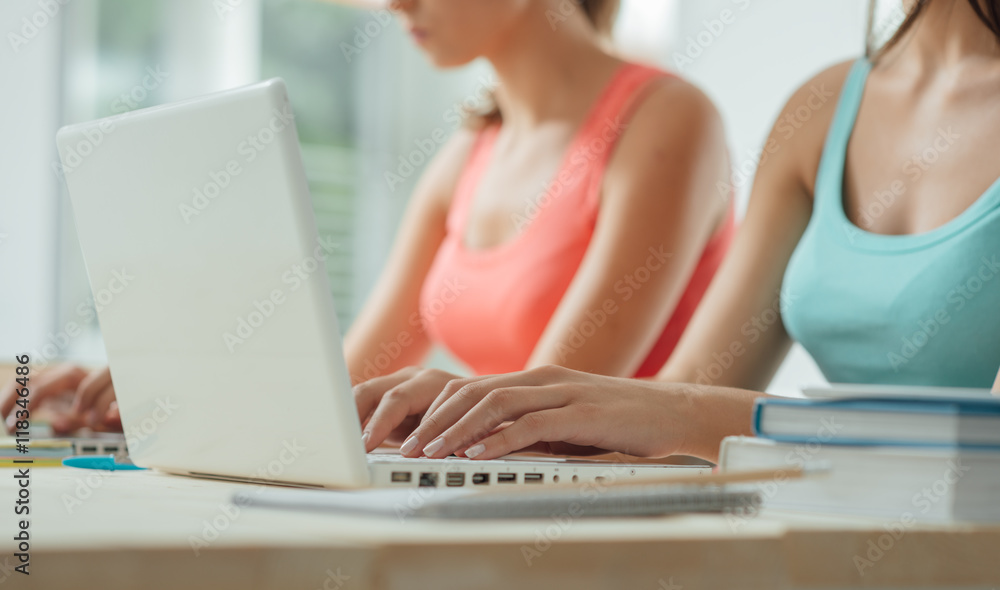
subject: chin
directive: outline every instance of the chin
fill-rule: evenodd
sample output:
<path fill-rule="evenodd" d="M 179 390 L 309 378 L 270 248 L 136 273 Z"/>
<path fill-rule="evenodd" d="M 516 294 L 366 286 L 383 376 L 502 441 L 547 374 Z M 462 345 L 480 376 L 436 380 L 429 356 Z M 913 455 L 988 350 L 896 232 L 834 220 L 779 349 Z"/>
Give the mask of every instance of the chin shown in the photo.
<path fill-rule="evenodd" d="M 438 68 L 443 69 L 450 69 L 460 67 L 468 64 L 472 60 L 433 60 L 433 65 Z"/>
<path fill-rule="evenodd" d="M 426 54 L 430 62 L 437 68 L 445 69 L 458 67 L 466 65 L 473 61 L 476 57 L 462 56 L 451 54 L 436 53 L 427 51 Z"/>

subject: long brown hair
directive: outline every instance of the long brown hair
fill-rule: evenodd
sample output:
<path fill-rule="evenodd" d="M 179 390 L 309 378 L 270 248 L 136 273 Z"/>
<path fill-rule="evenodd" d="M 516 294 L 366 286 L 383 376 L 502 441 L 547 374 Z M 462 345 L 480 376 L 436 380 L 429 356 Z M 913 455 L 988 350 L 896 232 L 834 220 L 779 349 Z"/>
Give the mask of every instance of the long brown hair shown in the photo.
<path fill-rule="evenodd" d="M 606 40 L 610 39 L 613 27 L 621 4 L 621 0 L 575 0 L 600 38 Z M 501 122 L 502 115 L 491 92 L 490 99 L 481 111 L 470 112 L 470 121 L 471 126 L 478 128 Z"/>
<path fill-rule="evenodd" d="M 610 37 L 616 17 L 620 7 L 620 0 L 579 0 L 579 4 L 584 11 L 586 16 L 597 32 L 599 36 L 606 37 Z"/>
<path fill-rule="evenodd" d="M 876 47 L 877 39 L 875 39 L 876 30 L 875 23 L 875 17 L 877 0 L 870 0 L 869 6 L 866 54 L 870 60 L 875 61 L 897 44 L 913 26 L 918 17 L 931 0 L 915 0 L 913 6 L 893 35 L 881 47 Z M 1000 42 L 1000 0 L 968 0 L 973 10 L 986 27 L 997 37 L 998 42 Z"/>

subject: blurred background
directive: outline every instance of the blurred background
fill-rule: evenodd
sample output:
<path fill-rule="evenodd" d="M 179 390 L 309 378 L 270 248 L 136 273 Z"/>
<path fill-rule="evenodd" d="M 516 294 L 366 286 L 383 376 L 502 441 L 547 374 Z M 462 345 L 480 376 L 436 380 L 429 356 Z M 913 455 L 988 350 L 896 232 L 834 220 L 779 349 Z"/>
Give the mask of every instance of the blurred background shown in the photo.
<path fill-rule="evenodd" d="M 478 63 L 453 71 L 434 71 L 388 13 L 313 0 L 4 0 L 0 5 L 0 30 L 5 37 L 0 59 L 0 191 L 0 363 L 26 351 L 41 363 L 62 357 L 86 363 L 102 363 L 104 350 L 55 148 L 53 135 L 60 126 L 164 103 L 279 76 L 287 80 L 321 234 L 335 234 L 341 247 L 327 265 L 343 331 L 349 326 L 378 276 L 409 194 L 426 161 L 413 153 L 441 129 L 450 134 L 461 122 L 459 114 L 493 78 L 487 64 Z M 718 104 L 727 125 L 741 212 L 745 205 L 759 151 L 778 111 L 792 91 L 820 69 L 863 53 L 868 0 L 624 0 L 615 33 L 616 48 L 625 56 L 677 71 L 702 87 Z M 780 394 L 823 380 L 806 354 L 796 347 L 770 389 Z M 890 32 L 901 15 L 898 2 L 882 2 L 875 13 L 876 32 Z M 438 350 L 432 364 L 455 368 L 445 352 Z"/>

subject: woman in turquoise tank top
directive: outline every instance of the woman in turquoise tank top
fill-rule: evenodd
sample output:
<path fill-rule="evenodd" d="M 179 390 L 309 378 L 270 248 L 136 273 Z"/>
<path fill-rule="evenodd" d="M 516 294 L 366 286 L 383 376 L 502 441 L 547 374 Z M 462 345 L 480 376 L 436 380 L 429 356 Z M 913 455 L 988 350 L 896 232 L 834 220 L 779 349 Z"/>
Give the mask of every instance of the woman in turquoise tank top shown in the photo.
<path fill-rule="evenodd" d="M 646 456 L 687 454 L 715 460 L 723 436 L 750 433 L 752 405 L 779 366 L 793 340 L 801 342 L 831 381 L 844 382 L 990 387 L 1000 366 L 1000 40 L 1000 0 L 919 0 L 893 39 L 864 58 L 824 70 L 794 94 L 775 124 L 756 178 L 746 219 L 731 251 L 671 359 L 653 382 L 603 377 L 553 367 L 449 383 L 413 436 L 410 455 L 446 456 L 456 452 L 488 460 L 536 444 L 556 452 L 615 450 Z M 491 432 L 505 421 L 512 423 L 500 432 Z"/>

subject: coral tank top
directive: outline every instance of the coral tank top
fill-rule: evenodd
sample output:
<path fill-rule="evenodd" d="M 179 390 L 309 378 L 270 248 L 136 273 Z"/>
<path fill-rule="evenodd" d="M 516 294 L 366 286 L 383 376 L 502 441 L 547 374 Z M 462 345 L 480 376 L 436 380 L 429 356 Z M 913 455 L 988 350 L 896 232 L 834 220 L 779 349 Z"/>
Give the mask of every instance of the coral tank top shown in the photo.
<path fill-rule="evenodd" d="M 626 64 L 613 76 L 572 140 L 560 167 L 534 207 L 526 209 L 521 231 L 513 239 L 484 250 L 465 248 L 464 237 L 470 206 L 491 157 L 499 124 L 481 130 L 457 185 L 448 216 L 446 235 L 422 287 L 420 303 L 422 321 L 431 339 L 447 348 L 478 375 L 522 371 L 576 273 L 590 243 L 599 213 L 603 175 L 620 135 L 651 82 L 670 74 L 637 64 Z M 655 375 L 670 355 L 720 263 L 736 230 L 732 208 L 725 222 L 708 243 L 680 301 L 635 376 L 640 377 Z"/>

